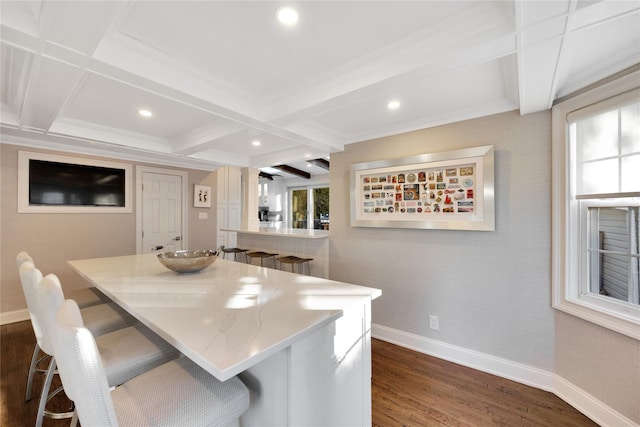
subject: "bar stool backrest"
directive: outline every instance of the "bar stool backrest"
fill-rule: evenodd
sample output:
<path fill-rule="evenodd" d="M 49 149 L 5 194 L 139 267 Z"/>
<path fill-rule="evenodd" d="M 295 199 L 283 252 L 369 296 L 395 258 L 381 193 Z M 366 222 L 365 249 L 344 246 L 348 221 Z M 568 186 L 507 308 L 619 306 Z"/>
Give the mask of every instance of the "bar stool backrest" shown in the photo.
<path fill-rule="evenodd" d="M 39 316 L 37 293 L 37 287 L 43 277 L 41 272 L 35 267 L 32 261 L 24 260 L 19 266 L 19 274 L 22 287 L 29 313 L 33 330 L 39 347 L 46 353 L 52 355 L 52 350 L 48 342 L 44 342 L 42 323 L 45 319 L 40 319 Z"/>
<path fill-rule="evenodd" d="M 74 401 L 79 418 L 84 425 L 117 426 L 118 423 L 105 372 L 93 335 L 84 326 L 78 306 L 73 300 L 65 300 L 59 307 L 51 328 L 52 342 L 60 375 L 66 394 Z M 42 280 L 41 301 L 52 309 L 58 305 L 57 279 L 54 275 L 49 275 Z"/>
<path fill-rule="evenodd" d="M 33 258 L 25 251 L 21 251 L 17 256 L 16 258 L 16 262 L 18 269 L 24 262 L 28 261 L 34 264 L 35 265 Z"/>

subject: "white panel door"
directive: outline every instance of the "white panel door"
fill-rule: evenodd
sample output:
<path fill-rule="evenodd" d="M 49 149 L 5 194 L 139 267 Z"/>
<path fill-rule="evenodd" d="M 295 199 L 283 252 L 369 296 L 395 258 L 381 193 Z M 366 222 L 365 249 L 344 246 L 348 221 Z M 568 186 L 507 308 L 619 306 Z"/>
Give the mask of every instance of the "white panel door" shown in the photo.
<path fill-rule="evenodd" d="M 143 184 L 142 207 L 143 211 L 142 244 L 143 253 L 147 253 L 173 251 L 182 249 L 182 205 L 183 201 L 182 188 L 182 177 L 178 175 L 170 175 L 144 172 L 143 177 Z"/>

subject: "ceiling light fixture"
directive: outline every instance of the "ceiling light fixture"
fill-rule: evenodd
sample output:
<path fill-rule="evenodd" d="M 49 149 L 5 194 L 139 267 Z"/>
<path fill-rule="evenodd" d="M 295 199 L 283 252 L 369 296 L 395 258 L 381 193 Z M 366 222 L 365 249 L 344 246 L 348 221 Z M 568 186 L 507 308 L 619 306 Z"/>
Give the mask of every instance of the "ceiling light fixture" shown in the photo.
<path fill-rule="evenodd" d="M 278 21 L 282 24 L 286 26 L 293 26 L 298 22 L 299 16 L 297 11 L 291 7 L 287 6 L 284 6 L 277 9 L 275 14 Z"/>
<path fill-rule="evenodd" d="M 150 117 L 154 114 L 151 111 L 143 109 L 142 109 L 138 111 L 139 115 L 143 116 L 144 117 Z"/>
<path fill-rule="evenodd" d="M 254 140 L 253 142 L 252 140 L 252 145 L 257 147 L 258 146 L 262 145 L 260 144 L 262 143 L 258 140 Z"/>
<path fill-rule="evenodd" d="M 400 102 L 396 100 L 391 100 L 387 105 L 388 109 L 393 110 L 398 109 L 400 106 Z"/>

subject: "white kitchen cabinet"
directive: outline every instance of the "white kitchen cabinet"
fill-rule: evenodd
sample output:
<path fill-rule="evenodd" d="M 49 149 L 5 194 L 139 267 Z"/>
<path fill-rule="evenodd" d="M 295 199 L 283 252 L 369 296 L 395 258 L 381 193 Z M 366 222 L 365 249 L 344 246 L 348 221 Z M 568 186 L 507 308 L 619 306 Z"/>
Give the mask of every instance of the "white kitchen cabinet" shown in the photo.
<path fill-rule="evenodd" d="M 268 182 L 268 206 L 270 211 L 282 211 L 284 204 L 284 186 L 283 182 L 277 179 L 273 179 L 275 180 Z"/>
<path fill-rule="evenodd" d="M 237 237 L 235 233 L 223 231 L 222 229 L 239 227 L 241 223 L 242 207 L 241 169 L 237 167 L 226 166 L 216 170 L 217 183 L 216 200 L 217 206 L 216 233 L 217 241 L 216 243 L 217 247 L 223 245 L 229 247 L 233 247 L 237 246 Z"/>

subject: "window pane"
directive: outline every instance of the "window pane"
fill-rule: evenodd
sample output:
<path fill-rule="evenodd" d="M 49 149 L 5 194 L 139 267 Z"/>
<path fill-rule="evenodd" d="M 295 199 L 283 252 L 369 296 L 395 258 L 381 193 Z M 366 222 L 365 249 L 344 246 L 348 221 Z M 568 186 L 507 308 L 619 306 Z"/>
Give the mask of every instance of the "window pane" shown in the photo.
<path fill-rule="evenodd" d="M 640 152 L 640 103 L 636 103 L 628 106 L 621 109 L 621 132 L 622 154 L 636 153 Z"/>
<path fill-rule="evenodd" d="M 624 157 L 622 160 L 622 186 L 621 191 L 625 192 L 640 191 L 640 154 L 635 156 Z"/>
<path fill-rule="evenodd" d="M 588 212 L 591 223 L 588 236 L 589 268 L 588 280 L 590 292 L 632 303 L 638 304 L 639 280 L 640 268 L 637 254 L 638 248 L 638 207 L 591 207 Z"/>
<path fill-rule="evenodd" d="M 609 254 L 601 254 L 601 270 L 599 279 L 599 294 L 624 301 L 629 301 L 629 279 L 628 275 L 629 271 L 629 257 Z"/>
<path fill-rule="evenodd" d="M 629 254 L 629 242 L 627 222 L 627 216 L 628 208 L 624 207 L 590 207 L 590 217 L 592 221 L 597 221 L 593 230 L 599 234 L 598 238 L 590 239 L 589 249 L 603 250 L 625 254 Z"/>
<path fill-rule="evenodd" d="M 581 193 L 586 194 L 619 192 L 618 181 L 618 159 L 612 159 L 610 160 L 598 161 L 584 164 L 583 167 L 582 188 Z"/>
<path fill-rule="evenodd" d="M 577 140 L 582 148 L 582 161 L 605 158 L 618 155 L 618 110 L 617 110 L 591 117 L 576 123 Z"/>
<path fill-rule="evenodd" d="M 322 188 L 317 188 L 313 189 L 313 209 L 314 229 L 329 229 L 329 187 L 324 187 Z"/>
<path fill-rule="evenodd" d="M 307 192 L 306 188 L 301 190 L 293 190 L 292 193 L 291 205 L 292 219 L 292 227 L 294 228 L 307 229 Z"/>

